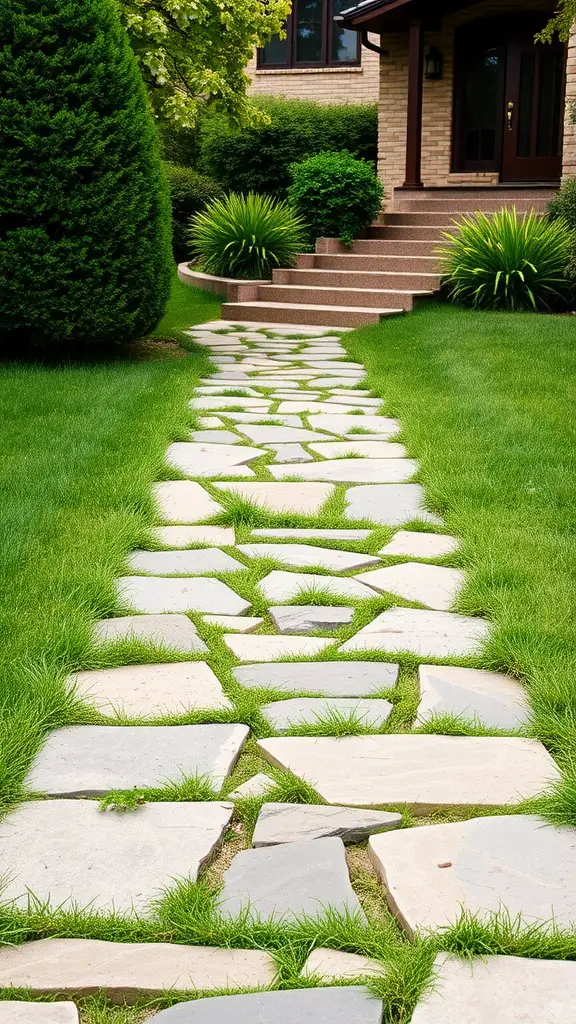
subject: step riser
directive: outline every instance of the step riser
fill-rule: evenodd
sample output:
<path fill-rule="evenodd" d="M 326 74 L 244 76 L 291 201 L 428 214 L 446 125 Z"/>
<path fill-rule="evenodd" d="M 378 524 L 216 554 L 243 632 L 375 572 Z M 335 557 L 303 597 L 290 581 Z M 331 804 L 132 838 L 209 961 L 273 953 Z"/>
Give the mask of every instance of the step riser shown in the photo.
<path fill-rule="evenodd" d="M 313 287 L 358 288 L 376 289 L 429 290 L 436 290 L 440 283 L 440 276 L 436 274 L 412 274 L 376 272 L 368 273 L 360 271 L 346 270 L 277 270 L 273 272 L 273 283 L 281 285 L 307 285 Z"/>
<path fill-rule="evenodd" d="M 515 208 L 518 214 L 523 214 L 534 210 L 538 213 L 545 213 L 547 209 L 549 200 L 517 201 L 507 201 L 487 199 L 483 200 L 467 199 L 458 197 L 453 200 L 395 200 L 393 214 L 386 214 L 386 221 L 391 216 L 408 213 L 417 214 L 436 214 L 445 218 L 447 213 L 450 217 L 460 214 L 467 214 L 479 211 L 490 213 L 505 207 L 510 209 Z M 421 223 L 428 223 L 424 219 Z"/>
<path fill-rule="evenodd" d="M 455 186 L 442 188 L 427 188 L 415 190 L 394 189 L 395 206 L 398 200 L 420 201 L 435 199 L 442 200 L 475 199 L 490 199 L 512 201 L 524 201 L 535 199 L 550 200 L 558 191 L 558 187 L 554 186 L 546 187 L 476 187 Z"/>
<path fill-rule="evenodd" d="M 439 226 L 443 228 L 454 221 L 459 222 L 463 217 L 472 215 L 478 210 L 458 211 L 451 209 L 446 205 L 446 212 L 435 212 L 431 213 L 410 211 L 387 213 L 382 217 L 378 218 L 377 225 L 388 226 L 424 227 Z M 525 211 L 516 210 L 522 216 Z M 489 213 L 494 211 L 482 211 Z"/>
<path fill-rule="evenodd" d="M 379 271 L 385 273 L 406 273 L 412 275 L 435 275 L 438 260 L 434 257 L 429 257 L 389 255 L 360 255 L 356 253 L 352 255 L 316 255 L 313 266 L 319 269 L 340 271 L 347 270 L 360 272 L 373 271 Z"/>
<path fill-rule="evenodd" d="M 371 226 L 367 232 L 368 239 L 386 239 L 403 241 L 412 240 L 422 241 L 425 240 L 432 240 L 438 243 L 442 238 L 442 230 L 449 231 L 454 227 L 449 221 L 444 225 L 435 227 L 405 226 Z"/>
<path fill-rule="evenodd" d="M 425 256 L 432 257 L 436 255 L 435 251 L 440 243 L 440 239 L 425 241 L 417 241 L 385 239 L 357 240 L 353 246 L 353 252 L 359 254 L 397 256 L 401 257 L 412 256 Z"/>
<path fill-rule="evenodd" d="M 375 291 L 353 291 L 349 289 L 337 288 L 332 291 L 322 287 L 301 288 L 295 289 L 289 285 L 283 286 L 273 286 L 261 286 L 259 290 L 258 301 L 263 302 L 274 302 L 300 304 L 344 306 L 383 308 L 400 308 L 408 311 L 413 308 L 413 295 L 409 292 L 405 294 L 383 290 Z"/>
<path fill-rule="evenodd" d="M 316 309 L 305 305 L 288 309 L 262 304 L 252 307 L 248 304 L 229 303 L 222 306 L 222 317 L 229 320 L 243 320 L 251 322 L 263 322 L 305 324 L 313 326 L 354 327 L 380 322 L 381 315 L 376 310 L 357 311 Z"/>

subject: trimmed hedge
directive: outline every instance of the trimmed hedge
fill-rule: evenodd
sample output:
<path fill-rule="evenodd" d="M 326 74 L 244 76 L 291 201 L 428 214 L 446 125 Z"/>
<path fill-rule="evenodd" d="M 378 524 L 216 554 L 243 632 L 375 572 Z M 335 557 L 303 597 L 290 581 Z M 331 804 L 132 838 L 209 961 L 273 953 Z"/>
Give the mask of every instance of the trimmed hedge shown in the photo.
<path fill-rule="evenodd" d="M 192 217 L 203 210 L 208 204 L 222 196 L 222 190 L 219 185 L 210 178 L 190 168 L 167 163 L 166 170 L 169 185 L 172 208 L 172 234 L 174 255 L 178 262 L 185 260 L 189 255 L 190 247 L 188 241 L 189 222 Z"/>
<path fill-rule="evenodd" d="M 200 167 L 228 190 L 243 192 L 253 191 L 283 197 L 290 183 L 290 165 L 318 152 L 344 149 L 356 156 L 375 163 L 377 158 L 377 105 L 323 105 L 308 101 L 273 99 L 259 100 L 259 105 L 271 118 L 271 124 L 253 128 L 233 129 L 223 115 L 209 112 L 200 123 Z"/>
<path fill-rule="evenodd" d="M 163 314 L 169 292 L 172 269 L 169 198 L 156 131 L 149 112 L 144 85 L 126 35 L 111 0 L 0 0 L 0 309 L 0 334 L 11 348 L 33 344 L 47 348 L 71 350 L 137 339 L 154 327 Z"/>
<path fill-rule="evenodd" d="M 313 240 L 319 237 L 338 237 L 348 246 L 379 213 L 384 192 L 383 187 L 376 175 L 373 167 L 367 161 L 356 159 L 347 151 L 320 153 L 292 166 L 291 171 L 293 182 L 288 191 L 289 201 L 308 226 Z"/>
<path fill-rule="evenodd" d="M 564 181 L 556 195 L 548 206 L 548 212 L 551 219 L 563 219 L 576 234 L 576 178 L 571 178 Z M 571 287 L 573 301 L 576 297 L 576 247 L 573 247 L 566 266 L 565 273 Z"/>

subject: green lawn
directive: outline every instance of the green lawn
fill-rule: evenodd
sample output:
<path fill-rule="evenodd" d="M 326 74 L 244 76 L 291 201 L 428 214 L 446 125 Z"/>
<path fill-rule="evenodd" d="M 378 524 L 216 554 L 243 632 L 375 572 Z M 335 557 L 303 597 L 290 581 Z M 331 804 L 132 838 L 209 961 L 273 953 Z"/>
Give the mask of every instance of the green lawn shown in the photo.
<path fill-rule="evenodd" d="M 564 788 L 547 811 L 557 820 L 576 825 L 576 775 L 571 764 L 576 745 L 576 321 L 572 317 L 472 312 L 438 304 L 421 308 L 405 318 L 392 319 L 347 336 L 351 356 L 366 363 L 373 389 L 387 400 L 388 411 L 400 418 L 410 455 L 421 461 L 421 478 L 433 507 L 445 516 L 448 531 L 463 538 L 461 561 L 469 581 L 460 601 L 461 612 L 486 615 L 494 624 L 494 637 L 485 656 L 484 667 L 514 672 L 526 683 L 535 714 L 535 732 L 561 760 L 566 769 Z"/>
<path fill-rule="evenodd" d="M 49 366 L 13 363 L 2 366 L 0 377 L 0 617 L 0 805 L 15 798 L 32 755 L 46 729 L 68 722 L 72 709 L 62 686 L 65 675 L 83 663 L 89 643 L 91 621 L 109 611 L 113 597 L 113 582 L 127 550 L 134 546 L 152 515 L 151 484 L 157 478 L 168 442 L 186 436 L 187 419 L 186 402 L 205 363 L 204 355 L 188 353 L 174 344 L 138 345 L 130 355 L 110 362 Z M 170 307 L 156 334 L 163 339 L 178 338 L 185 326 L 218 316 L 219 303 L 176 281 Z"/>

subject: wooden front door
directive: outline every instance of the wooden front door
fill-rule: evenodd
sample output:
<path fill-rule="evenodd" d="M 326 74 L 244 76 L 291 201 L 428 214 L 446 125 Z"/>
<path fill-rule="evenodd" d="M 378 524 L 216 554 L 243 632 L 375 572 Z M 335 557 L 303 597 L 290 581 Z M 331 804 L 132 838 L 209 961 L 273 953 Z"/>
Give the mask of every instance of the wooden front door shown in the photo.
<path fill-rule="evenodd" d="M 565 50 L 561 44 L 535 44 L 532 37 L 523 42 L 515 41 L 508 44 L 505 97 L 502 165 L 501 178 L 506 181 L 547 181 L 560 179 L 562 167 L 562 131 L 565 67 Z"/>

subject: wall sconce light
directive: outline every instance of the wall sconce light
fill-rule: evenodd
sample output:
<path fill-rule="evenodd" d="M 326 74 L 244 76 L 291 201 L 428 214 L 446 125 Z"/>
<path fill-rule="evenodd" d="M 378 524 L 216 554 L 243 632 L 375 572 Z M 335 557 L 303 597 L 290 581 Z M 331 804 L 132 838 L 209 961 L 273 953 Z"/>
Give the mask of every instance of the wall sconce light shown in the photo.
<path fill-rule="evenodd" d="M 443 57 L 438 47 L 432 45 L 425 59 L 425 78 L 428 80 L 440 80 L 443 76 Z"/>

